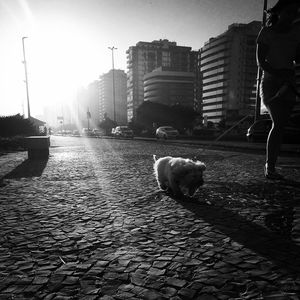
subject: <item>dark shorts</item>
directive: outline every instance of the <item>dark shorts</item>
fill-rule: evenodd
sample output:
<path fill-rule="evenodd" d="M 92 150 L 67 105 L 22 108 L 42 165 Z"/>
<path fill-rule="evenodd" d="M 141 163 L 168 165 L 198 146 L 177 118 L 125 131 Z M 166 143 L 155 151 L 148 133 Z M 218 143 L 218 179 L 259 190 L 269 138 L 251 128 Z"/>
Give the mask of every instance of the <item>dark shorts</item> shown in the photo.
<path fill-rule="evenodd" d="M 296 95 L 292 88 L 288 87 L 283 80 L 274 77 L 268 76 L 262 76 L 260 86 L 260 96 L 263 103 L 267 106 L 274 102 L 282 102 L 282 104 L 289 105 L 294 105 L 296 101 Z"/>

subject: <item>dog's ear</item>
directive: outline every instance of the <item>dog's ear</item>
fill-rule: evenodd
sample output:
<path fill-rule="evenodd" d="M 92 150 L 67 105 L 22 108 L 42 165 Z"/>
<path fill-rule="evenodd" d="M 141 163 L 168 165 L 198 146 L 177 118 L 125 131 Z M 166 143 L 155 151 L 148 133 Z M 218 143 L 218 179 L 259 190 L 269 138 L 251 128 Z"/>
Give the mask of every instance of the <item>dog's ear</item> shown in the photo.
<path fill-rule="evenodd" d="M 202 171 L 205 171 L 206 169 L 206 165 L 203 163 L 199 161 L 197 161 L 196 164 L 197 168 Z"/>
<path fill-rule="evenodd" d="M 201 170 L 204 171 L 206 170 L 206 166 L 203 162 L 200 166 Z"/>

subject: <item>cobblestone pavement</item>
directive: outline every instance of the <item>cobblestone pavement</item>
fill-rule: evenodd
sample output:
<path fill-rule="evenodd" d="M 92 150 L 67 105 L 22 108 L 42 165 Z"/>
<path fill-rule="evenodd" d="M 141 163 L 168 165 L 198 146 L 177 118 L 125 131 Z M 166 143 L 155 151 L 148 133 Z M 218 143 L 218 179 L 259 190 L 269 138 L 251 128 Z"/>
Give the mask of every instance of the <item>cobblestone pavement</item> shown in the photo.
<path fill-rule="evenodd" d="M 300 287 L 299 257 L 300 249 L 300 158 L 281 158 L 280 163 L 281 170 L 289 180 L 282 182 L 271 182 L 263 178 L 262 169 L 264 157 L 260 155 L 209 150 L 151 142 L 138 141 L 51 137 L 50 158 L 46 161 L 27 161 L 27 153 L 11 153 L 0 157 L 0 175 L 3 179 L 0 188 L 0 299 L 180 299 L 299 299 Z M 159 156 L 169 155 L 199 158 L 206 163 L 205 184 L 192 199 L 174 200 L 158 190 L 152 171 L 152 154 Z"/>

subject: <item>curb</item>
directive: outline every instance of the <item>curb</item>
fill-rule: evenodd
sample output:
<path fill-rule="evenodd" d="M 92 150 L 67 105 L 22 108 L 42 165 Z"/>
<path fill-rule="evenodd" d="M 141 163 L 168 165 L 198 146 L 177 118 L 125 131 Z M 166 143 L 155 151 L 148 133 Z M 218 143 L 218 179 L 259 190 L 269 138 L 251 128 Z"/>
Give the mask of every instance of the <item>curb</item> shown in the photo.
<path fill-rule="evenodd" d="M 138 140 L 151 141 L 156 141 L 160 143 L 183 145 L 199 146 L 211 149 L 222 149 L 236 151 L 249 151 L 253 152 L 254 151 L 262 153 L 265 153 L 265 143 L 257 143 L 235 142 L 222 142 L 216 141 L 218 142 L 211 141 L 177 140 L 169 140 L 165 141 L 152 138 L 135 137 L 134 139 Z M 295 145 L 289 144 L 282 145 L 281 154 L 291 155 L 290 154 L 296 155 L 300 155 L 300 145 L 296 144 Z"/>

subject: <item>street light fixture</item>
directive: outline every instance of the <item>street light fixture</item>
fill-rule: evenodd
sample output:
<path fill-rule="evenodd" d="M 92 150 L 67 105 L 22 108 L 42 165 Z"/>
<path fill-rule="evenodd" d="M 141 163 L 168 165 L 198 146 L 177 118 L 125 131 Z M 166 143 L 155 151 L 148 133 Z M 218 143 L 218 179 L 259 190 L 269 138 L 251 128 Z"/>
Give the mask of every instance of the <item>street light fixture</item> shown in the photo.
<path fill-rule="evenodd" d="M 27 100 L 28 116 L 28 120 L 30 117 L 30 111 L 29 94 L 28 83 L 27 66 L 25 54 L 25 47 L 24 40 L 29 37 L 22 37 L 23 54 L 23 60 L 25 72 L 25 78 L 26 90 Z"/>
<path fill-rule="evenodd" d="M 115 84 L 114 67 L 114 50 L 118 49 L 117 48 L 113 46 L 112 47 L 108 47 L 112 52 L 112 67 L 113 83 L 113 110 L 114 120 L 116 123 L 116 115 L 115 98 Z"/>

